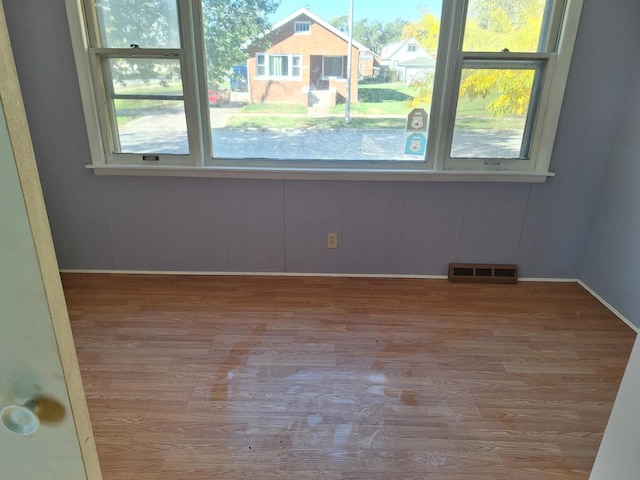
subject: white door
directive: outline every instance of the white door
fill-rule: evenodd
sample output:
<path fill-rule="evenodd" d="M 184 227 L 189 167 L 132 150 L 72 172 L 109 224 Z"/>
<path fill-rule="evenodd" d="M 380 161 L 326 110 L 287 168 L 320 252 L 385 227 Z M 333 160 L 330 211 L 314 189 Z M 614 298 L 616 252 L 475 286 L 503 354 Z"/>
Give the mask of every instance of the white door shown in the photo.
<path fill-rule="evenodd" d="M 0 480 L 92 480 L 100 478 L 100 474 L 65 307 L 30 140 L 9 44 L 2 4 L 0 0 L 0 116 Z"/>

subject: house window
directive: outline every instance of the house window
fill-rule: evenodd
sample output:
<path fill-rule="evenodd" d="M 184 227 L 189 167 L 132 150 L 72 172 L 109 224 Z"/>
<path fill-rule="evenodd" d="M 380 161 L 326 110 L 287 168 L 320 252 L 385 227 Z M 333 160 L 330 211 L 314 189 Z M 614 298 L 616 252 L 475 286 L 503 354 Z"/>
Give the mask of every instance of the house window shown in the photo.
<path fill-rule="evenodd" d="M 297 21 L 295 22 L 294 23 L 294 31 L 296 34 L 305 33 L 310 33 L 311 22 L 307 21 Z"/>
<path fill-rule="evenodd" d="M 268 76 L 273 77 L 285 77 L 289 76 L 289 57 L 286 55 L 269 55 L 269 69 Z"/>
<path fill-rule="evenodd" d="M 261 77 L 267 75 L 266 62 L 266 57 L 264 53 L 259 53 L 257 54 L 256 55 L 256 72 L 257 76 Z"/>
<path fill-rule="evenodd" d="M 293 55 L 292 58 L 292 76 L 295 77 L 300 77 L 301 75 L 301 59 L 300 55 Z"/>
<path fill-rule="evenodd" d="M 344 57 L 340 56 L 324 56 L 323 59 L 323 69 L 322 76 L 325 78 L 344 78 Z"/>
<path fill-rule="evenodd" d="M 288 54 L 274 54 L 256 53 L 256 76 L 272 79 L 293 79 L 301 76 L 301 56 Z"/>
<path fill-rule="evenodd" d="M 389 40 L 386 57 L 374 60 L 387 68 L 371 68 L 378 81 L 358 83 L 358 72 L 372 52 L 355 38 L 350 52 L 348 35 L 306 8 L 290 14 L 277 11 L 278 2 L 239 0 L 231 13 L 211 0 L 168 0 L 140 3 L 132 0 L 66 1 L 94 169 L 99 173 L 140 174 L 287 176 L 342 175 L 348 178 L 434 179 L 484 181 L 544 181 L 547 175 L 582 4 L 581 0 L 432 0 L 429 12 L 417 7 L 413 15 L 406 16 L 403 34 L 412 39 L 405 50 L 398 48 L 400 38 Z M 243 71 L 247 89 L 230 91 L 230 77 L 237 71 Z M 396 18 L 395 6 L 390 4 L 383 18 Z M 327 18 L 338 18 L 342 12 L 338 7 Z M 356 8 L 367 4 L 362 0 L 355 0 Z M 285 53 L 290 48 L 305 54 Z"/>

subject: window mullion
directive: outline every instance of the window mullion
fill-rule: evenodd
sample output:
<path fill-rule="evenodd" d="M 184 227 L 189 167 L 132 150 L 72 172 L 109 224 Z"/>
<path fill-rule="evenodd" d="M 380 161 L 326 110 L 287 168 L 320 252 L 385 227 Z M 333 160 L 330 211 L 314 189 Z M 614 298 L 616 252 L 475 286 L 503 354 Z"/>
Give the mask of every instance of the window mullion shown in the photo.
<path fill-rule="evenodd" d="M 520 154 L 521 158 L 531 158 L 531 151 L 535 134 L 536 122 L 540 112 L 544 89 L 545 78 L 547 70 L 547 62 L 538 65 L 535 76 L 530 99 L 530 105 L 534 105 L 536 108 L 529 108 L 527 115 Z"/>
<path fill-rule="evenodd" d="M 427 153 L 427 165 L 433 165 L 434 170 L 445 170 L 446 160 L 449 156 L 453 134 L 460 74 L 462 67 L 462 57 L 461 50 L 464 31 L 464 24 L 468 0 L 453 0 L 443 4 L 441 27 L 432 99 L 431 118 L 429 132 L 429 141 Z"/>
<path fill-rule="evenodd" d="M 105 124 L 105 128 L 101 129 L 102 144 L 104 151 L 105 157 L 109 158 L 113 155 L 112 151 L 120 151 L 120 141 L 117 129 L 116 112 L 113 104 L 110 100 L 114 94 L 113 85 L 113 79 L 109 69 L 104 68 L 104 56 L 94 51 L 90 50 L 94 60 L 93 65 L 95 70 L 94 77 L 96 91 L 104 93 L 104 99 L 97 104 L 99 117 Z"/>
<path fill-rule="evenodd" d="M 200 15 L 200 6 L 198 0 L 188 0 L 179 2 L 179 11 L 182 45 L 180 60 L 183 70 L 182 80 L 189 146 L 194 165 L 201 166 L 205 165 L 205 156 L 211 152 L 210 141 L 205 139 L 210 137 L 208 127 L 209 122 L 208 115 L 208 103 L 205 110 L 203 103 L 205 98 L 208 98 L 206 86 L 206 74 L 202 79 L 202 62 L 199 58 L 198 51 L 203 52 L 202 44 L 198 45 L 198 38 L 202 39 Z"/>

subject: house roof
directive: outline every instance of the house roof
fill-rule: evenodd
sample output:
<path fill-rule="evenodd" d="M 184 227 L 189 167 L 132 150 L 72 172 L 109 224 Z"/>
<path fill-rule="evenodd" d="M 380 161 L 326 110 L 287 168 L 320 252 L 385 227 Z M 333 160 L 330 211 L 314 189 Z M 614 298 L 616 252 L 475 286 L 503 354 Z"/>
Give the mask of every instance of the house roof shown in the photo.
<path fill-rule="evenodd" d="M 300 8 L 291 14 L 275 23 L 274 23 L 269 31 L 264 33 L 263 37 L 269 34 L 301 16 L 304 15 L 323 27 L 346 42 L 349 42 L 349 37 L 334 26 L 316 15 L 306 8 Z M 354 39 L 353 40 L 353 46 L 357 48 L 361 51 L 371 51 L 370 49 L 361 43 Z"/>
<path fill-rule="evenodd" d="M 404 46 L 412 41 L 417 44 L 416 40 L 410 39 L 404 39 L 398 41 L 392 42 L 384 45 L 381 50 L 381 55 L 383 59 L 386 59 L 392 57 L 401 50 L 403 46 Z"/>
<path fill-rule="evenodd" d="M 421 55 L 406 60 L 399 63 L 398 66 L 409 67 L 422 67 L 420 68 L 429 67 L 435 67 L 436 61 L 430 56 L 426 55 Z"/>

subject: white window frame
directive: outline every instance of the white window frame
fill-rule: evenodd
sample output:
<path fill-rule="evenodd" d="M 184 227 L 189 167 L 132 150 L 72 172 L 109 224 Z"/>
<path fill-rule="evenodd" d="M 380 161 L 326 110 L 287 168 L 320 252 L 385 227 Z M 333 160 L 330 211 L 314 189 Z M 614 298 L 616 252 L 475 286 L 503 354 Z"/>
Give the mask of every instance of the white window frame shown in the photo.
<path fill-rule="evenodd" d="M 267 61 L 267 57 L 265 53 L 260 52 L 256 54 L 255 60 L 256 62 L 256 78 L 262 78 L 267 77 L 268 67 Z"/>
<path fill-rule="evenodd" d="M 291 76 L 295 79 L 302 79 L 302 55 L 292 55 L 290 61 Z"/>
<path fill-rule="evenodd" d="M 294 24 L 294 33 L 298 35 L 310 35 L 311 33 L 311 22 L 309 21 L 295 21 Z"/>
<path fill-rule="evenodd" d="M 91 19 L 86 19 L 83 7 L 89 0 L 65 0 L 84 110 L 91 156 L 90 168 L 100 175 L 154 175 L 250 178 L 416 180 L 433 181 L 544 182 L 550 175 L 549 166 L 581 11 L 583 0 L 558 0 L 547 35 L 559 32 L 556 48 L 544 53 L 462 52 L 463 28 L 468 0 L 444 0 L 441 20 L 441 30 L 428 135 L 427 155 L 424 162 L 409 162 L 353 161 L 317 162 L 292 160 L 268 162 L 252 160 L 213 158 L 211 146 L 206 76 L 201 62 L 204 49 L 200 20 L 201 9 L 199 0 L 178 0 L 182 46 L 171 51 L 164 50 L 136 49 L 135 56 L 169 55 L 180 60 L 184 89 L 184 98 L 190 149 L 189 155 L 160 155 L 159 160 L 151 164 L 142 160 L 142 155 L 111 154 L 106 111 L 101 99 L 103 88 L 95 67 L 100 56 L 133 54 L 129 49 L 100 49 L 91 44 Z M 510 62 L 544 62 L 545 71 L 528 160 L 503 160 L 497 161 L 451 158 L 449 154 L 452 139 L 461 69 L 473 62 L 507 66 Z M 268 58 L 265 52 L 265 65 L 268 69 Z M 293 64 L 290 59 L 289 70 L 293 72 Z"/>
<path fill-rule="evenodd" d="M 255 55 L 256 63 L 256 79 L 261 80 L 275 80 L 298 81 L 302 79 L 301 73 L 302 69 L 302 55 L 298 54 L 268 53 L 260 52 Z M 287 73 L 284 75 L 275 75 L 270 72 L 270 58 L 274 57 L 280 57 L 287 58 Z M 264 74 L 258 74 L 259 58 L 263 59 Z M 294 60 L 297 60 L 297 65 L 294 65 Z M 298 73 L 294 75 L 294 68 Z"/>

